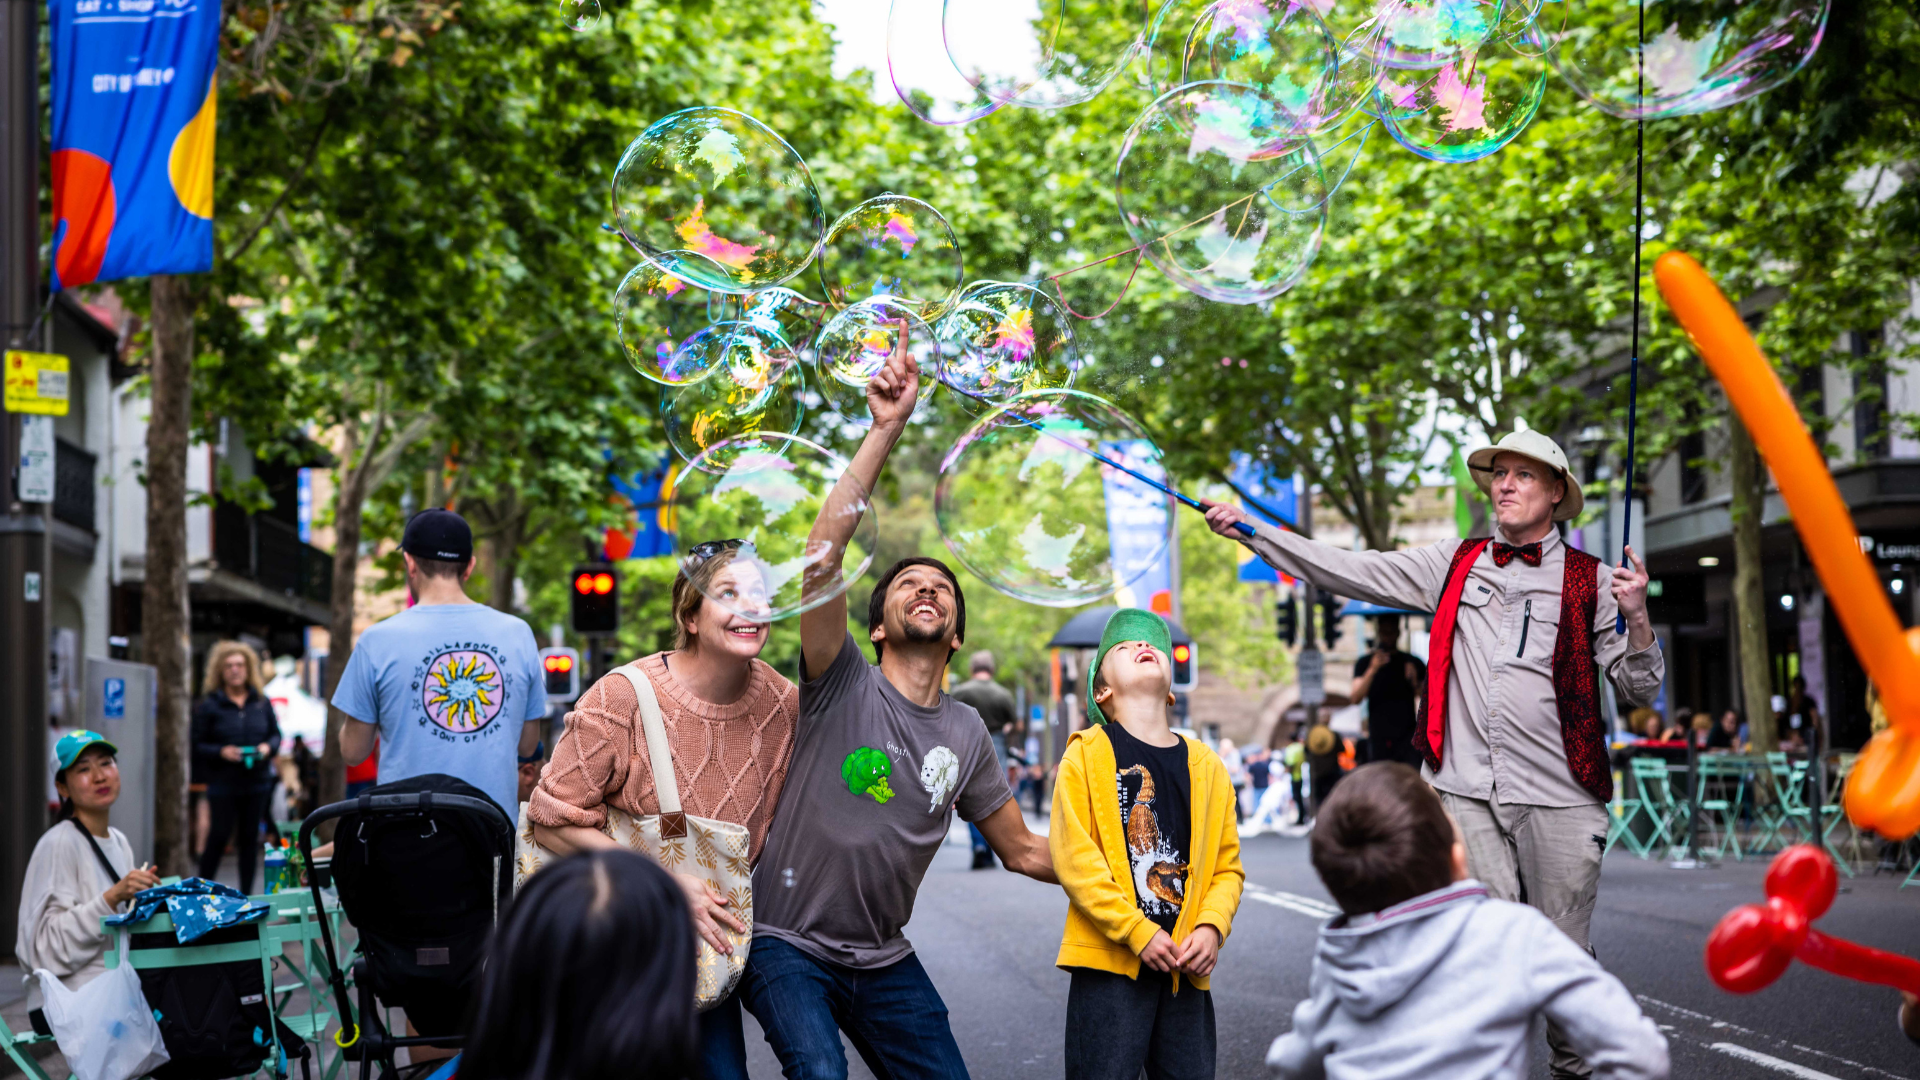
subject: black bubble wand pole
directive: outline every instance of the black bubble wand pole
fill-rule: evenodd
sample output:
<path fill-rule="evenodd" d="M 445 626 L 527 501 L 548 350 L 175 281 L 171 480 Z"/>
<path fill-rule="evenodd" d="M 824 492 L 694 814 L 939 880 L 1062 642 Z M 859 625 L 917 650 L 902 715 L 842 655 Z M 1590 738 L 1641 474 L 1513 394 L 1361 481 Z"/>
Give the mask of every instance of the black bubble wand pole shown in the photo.
<path fill-rule="evenodd" d="M 1623 492 L 1622 565 L 1629 565 L 1633 493 L 1636 464 L 1635 439 L 1637 428 L 1637 385 L 1641 312 L 1641 264 L 1643 233 L 1644 115 L 1636 120 L 1636 180 L 1634 210 L 1631 343 L 1628 425 Z M 1636 103 L 1639 110 L 1644 112 L 1644 41 L 1645 0 L 1640 1 L 1637 46 L 1638 65 Z M 1616 612 L 1616 635 L 1626 634 L 1625 614 Z"/>

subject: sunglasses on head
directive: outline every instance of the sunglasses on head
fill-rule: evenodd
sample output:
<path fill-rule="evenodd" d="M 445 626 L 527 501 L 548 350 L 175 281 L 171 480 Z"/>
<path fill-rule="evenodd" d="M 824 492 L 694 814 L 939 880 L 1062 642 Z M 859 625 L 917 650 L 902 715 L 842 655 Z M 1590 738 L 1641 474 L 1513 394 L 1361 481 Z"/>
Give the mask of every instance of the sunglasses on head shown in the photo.
<path fill-rule="evenodd" d="M 746 540 L 735 538 L 703 542 L 695 545 L 688 550 L 686 561 L 689 565 L 698 565 L 720 553 L 740 550 L 751 546 Z"/>

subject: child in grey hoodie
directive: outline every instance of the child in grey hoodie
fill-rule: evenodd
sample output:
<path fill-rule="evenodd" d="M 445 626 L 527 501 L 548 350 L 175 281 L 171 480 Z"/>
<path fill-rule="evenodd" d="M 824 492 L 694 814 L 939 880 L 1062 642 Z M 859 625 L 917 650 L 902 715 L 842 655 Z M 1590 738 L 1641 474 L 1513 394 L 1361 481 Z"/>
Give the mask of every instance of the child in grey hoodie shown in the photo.
<path fill-rule="evenodd" d="M 1466 871 L 1465 849 L 1437 797 L 1413 769 L 1399 763 L 1378 763 L 1357 770 L 1340 782 L 1321 810 L 1310 842 L 1314 866 L 1344 913 L 1322 928 L 1310 979 L 1310 997 L 1295 1008 L 1292 1031 L 1274 1041 L 1266 1061 L 1288 1080 L 1525 1080 L 1531 1022 L 1541 1014 L 1556 1022 L 1599 1080 L 1666 1080 L 1669 1066 L 1666 1041 L 1623 985 L 1536 909 L 1492 898 Z"/>

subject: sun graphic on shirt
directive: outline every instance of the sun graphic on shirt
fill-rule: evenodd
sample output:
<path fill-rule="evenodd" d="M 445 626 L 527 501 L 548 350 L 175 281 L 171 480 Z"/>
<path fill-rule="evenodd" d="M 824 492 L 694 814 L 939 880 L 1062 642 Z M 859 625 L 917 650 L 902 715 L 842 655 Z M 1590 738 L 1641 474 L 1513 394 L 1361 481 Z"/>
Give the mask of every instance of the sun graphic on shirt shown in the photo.
<path fill-rule="evenodd" d="M 430 719 L 439 726 L 451 732 L 467 733 L 483 728 L 499 714 L 505 695 L 500 670 L 492 657 L 481 651 L 454 650 L 441 653 L 428 665 L 428 672 L 422 688 L 422 703 Z"/>

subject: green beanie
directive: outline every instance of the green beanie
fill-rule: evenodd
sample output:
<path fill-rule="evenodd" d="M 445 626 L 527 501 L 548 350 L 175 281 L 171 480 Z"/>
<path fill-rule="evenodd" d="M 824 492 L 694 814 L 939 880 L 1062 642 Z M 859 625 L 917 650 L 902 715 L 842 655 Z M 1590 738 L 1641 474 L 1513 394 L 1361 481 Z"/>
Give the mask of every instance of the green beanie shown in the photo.
<path fill-rule="evenodd" d="M 1146 641 L 1171 659 L 1172 646 L 1170 632 L 1166 621 L 1157 614 L 1142 609 L 1119 608 L 1110 616 L 1105 626 L 1095 658 L 1087 671 L 1085 700 L 1087 718 L 1095 725 L 1106 723 L 1106 718 L 1093 699 L 1093 682 L 1109 651 L 1120 643 L 1130 641 Z"/>

